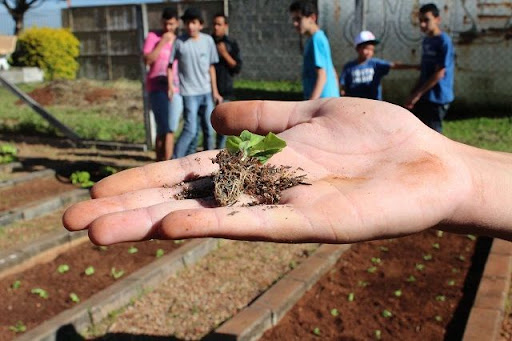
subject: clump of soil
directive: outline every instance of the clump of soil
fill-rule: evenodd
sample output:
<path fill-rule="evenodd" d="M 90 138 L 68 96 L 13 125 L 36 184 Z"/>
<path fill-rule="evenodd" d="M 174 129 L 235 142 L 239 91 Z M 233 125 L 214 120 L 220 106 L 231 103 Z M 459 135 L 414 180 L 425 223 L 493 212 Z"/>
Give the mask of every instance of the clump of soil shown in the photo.
<path fill-rule="evenodd" d="M 288 166 L 277 166 L 266 164 L 261 164 L 257 158 L 251 157 L 243 158 L 242 153 L 231 154 L 225 149 L 220 151 L 211 162 L 219 164 L 219 171 L 206 178 L 202 178 L 194 183 L 189 184 L 180 194 L 176 195 L 177 199 L 207 198 L 209 197 L 213 198 L 218 206 L 230 206 L 239 202 L 242 195 L 250 197 L 252 201 L 246 205 L 267 204 L 265 205 L 278 204 L 281 198 L 282 191 L 300 184 L 309 185 L 305 181 L 307 175 L 301 174 L 297 175 L 297 171 L 302 171 L 302 169 L 293 170 Z"/>

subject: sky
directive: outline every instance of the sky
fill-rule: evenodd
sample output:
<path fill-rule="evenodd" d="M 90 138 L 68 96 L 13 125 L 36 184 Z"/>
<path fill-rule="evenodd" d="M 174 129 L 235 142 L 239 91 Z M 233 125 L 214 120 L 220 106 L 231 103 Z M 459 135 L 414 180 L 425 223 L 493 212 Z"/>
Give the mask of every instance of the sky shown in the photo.
<path fill-rule="evenodd" d="M 27 28 L 32 26 L 61 27 L 60 9 L 67 7 L 66 1 L 52 0 L 45 0 L 42 5 L 27 12 L 25 19 L 25 27 Z M 153 2 L 166 2 L 162 0 L 81 0 L 71 0 L 72 7 L 107 5 L 132 4 Z M 4 5 L 0 4 L 0 34 L 5 35 L 9 35 L 13 33 L 14 28 L 14 24 Z"/>

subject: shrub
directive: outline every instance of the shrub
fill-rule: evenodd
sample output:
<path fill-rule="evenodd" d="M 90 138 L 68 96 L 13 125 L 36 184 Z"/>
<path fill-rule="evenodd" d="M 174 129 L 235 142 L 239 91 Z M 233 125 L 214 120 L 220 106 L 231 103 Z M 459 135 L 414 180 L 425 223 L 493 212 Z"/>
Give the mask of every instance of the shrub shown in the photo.
<path fill-rule="evenodd" d="M 67 29 L 42 28 L 34 27 L 26 30 L 19 36 L 16 50 L 12 56 L 12 63 L 16 66 L 33 66 L 41 68 L 45 74 L 45 79 L 49 80 L 60 79 L 75 79 L 79 66 L 76 59 L 79 54 L 80 41 Z"/>

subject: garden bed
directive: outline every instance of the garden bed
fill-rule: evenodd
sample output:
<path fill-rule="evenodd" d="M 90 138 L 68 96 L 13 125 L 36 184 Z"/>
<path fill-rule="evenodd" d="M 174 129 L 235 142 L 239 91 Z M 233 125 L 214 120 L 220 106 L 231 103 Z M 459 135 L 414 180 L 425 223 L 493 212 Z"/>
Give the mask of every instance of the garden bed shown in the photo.
<path fill-rule="evenodd" d="M 9 275 L 0 280 L 0 288 L 4 292 L 0 309 L 0 341 L 11 340 L 24 328 L 29 330 L 65 310 L 71 308 L 112 284 L 141 268 L 165 254 L 181 246 L 181 242 L 148 241 L 143 243 L 121 244 L 108 247 L 97 247 L 87 241 L 60 254 L 54 259 L 46 263 L 37 265 L 22 272 Z"/>
<path fill-rule="evenodd" d="M 476 242 L 475 237 L 429 231 L 404 238 L 355 244 L 350 250 L 344 253 L 336 265 L 309 290 L 275 327 L 264 334 L 261 340 L 300 340 L 317 338 L 322 340 L 417 339 L 439 340 L 446 339 L 461 339 L 490 245 L 488 239 L 480 239 Z"/>

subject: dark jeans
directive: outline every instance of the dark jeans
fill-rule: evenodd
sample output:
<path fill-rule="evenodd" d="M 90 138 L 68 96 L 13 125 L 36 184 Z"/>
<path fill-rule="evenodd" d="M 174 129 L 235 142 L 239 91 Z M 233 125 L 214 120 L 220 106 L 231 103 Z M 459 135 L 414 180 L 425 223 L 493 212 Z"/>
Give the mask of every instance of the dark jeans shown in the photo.
<path fill-rule="evenodd" d="M 446 115 L 449 108 L 449 104 L 440 104 L 427 101 L 418 101 L 415 105 L 412 111 L 414 115 L 420 119 L 426 125 L 440 133 L 442 133 L 442 121 Z"/>

